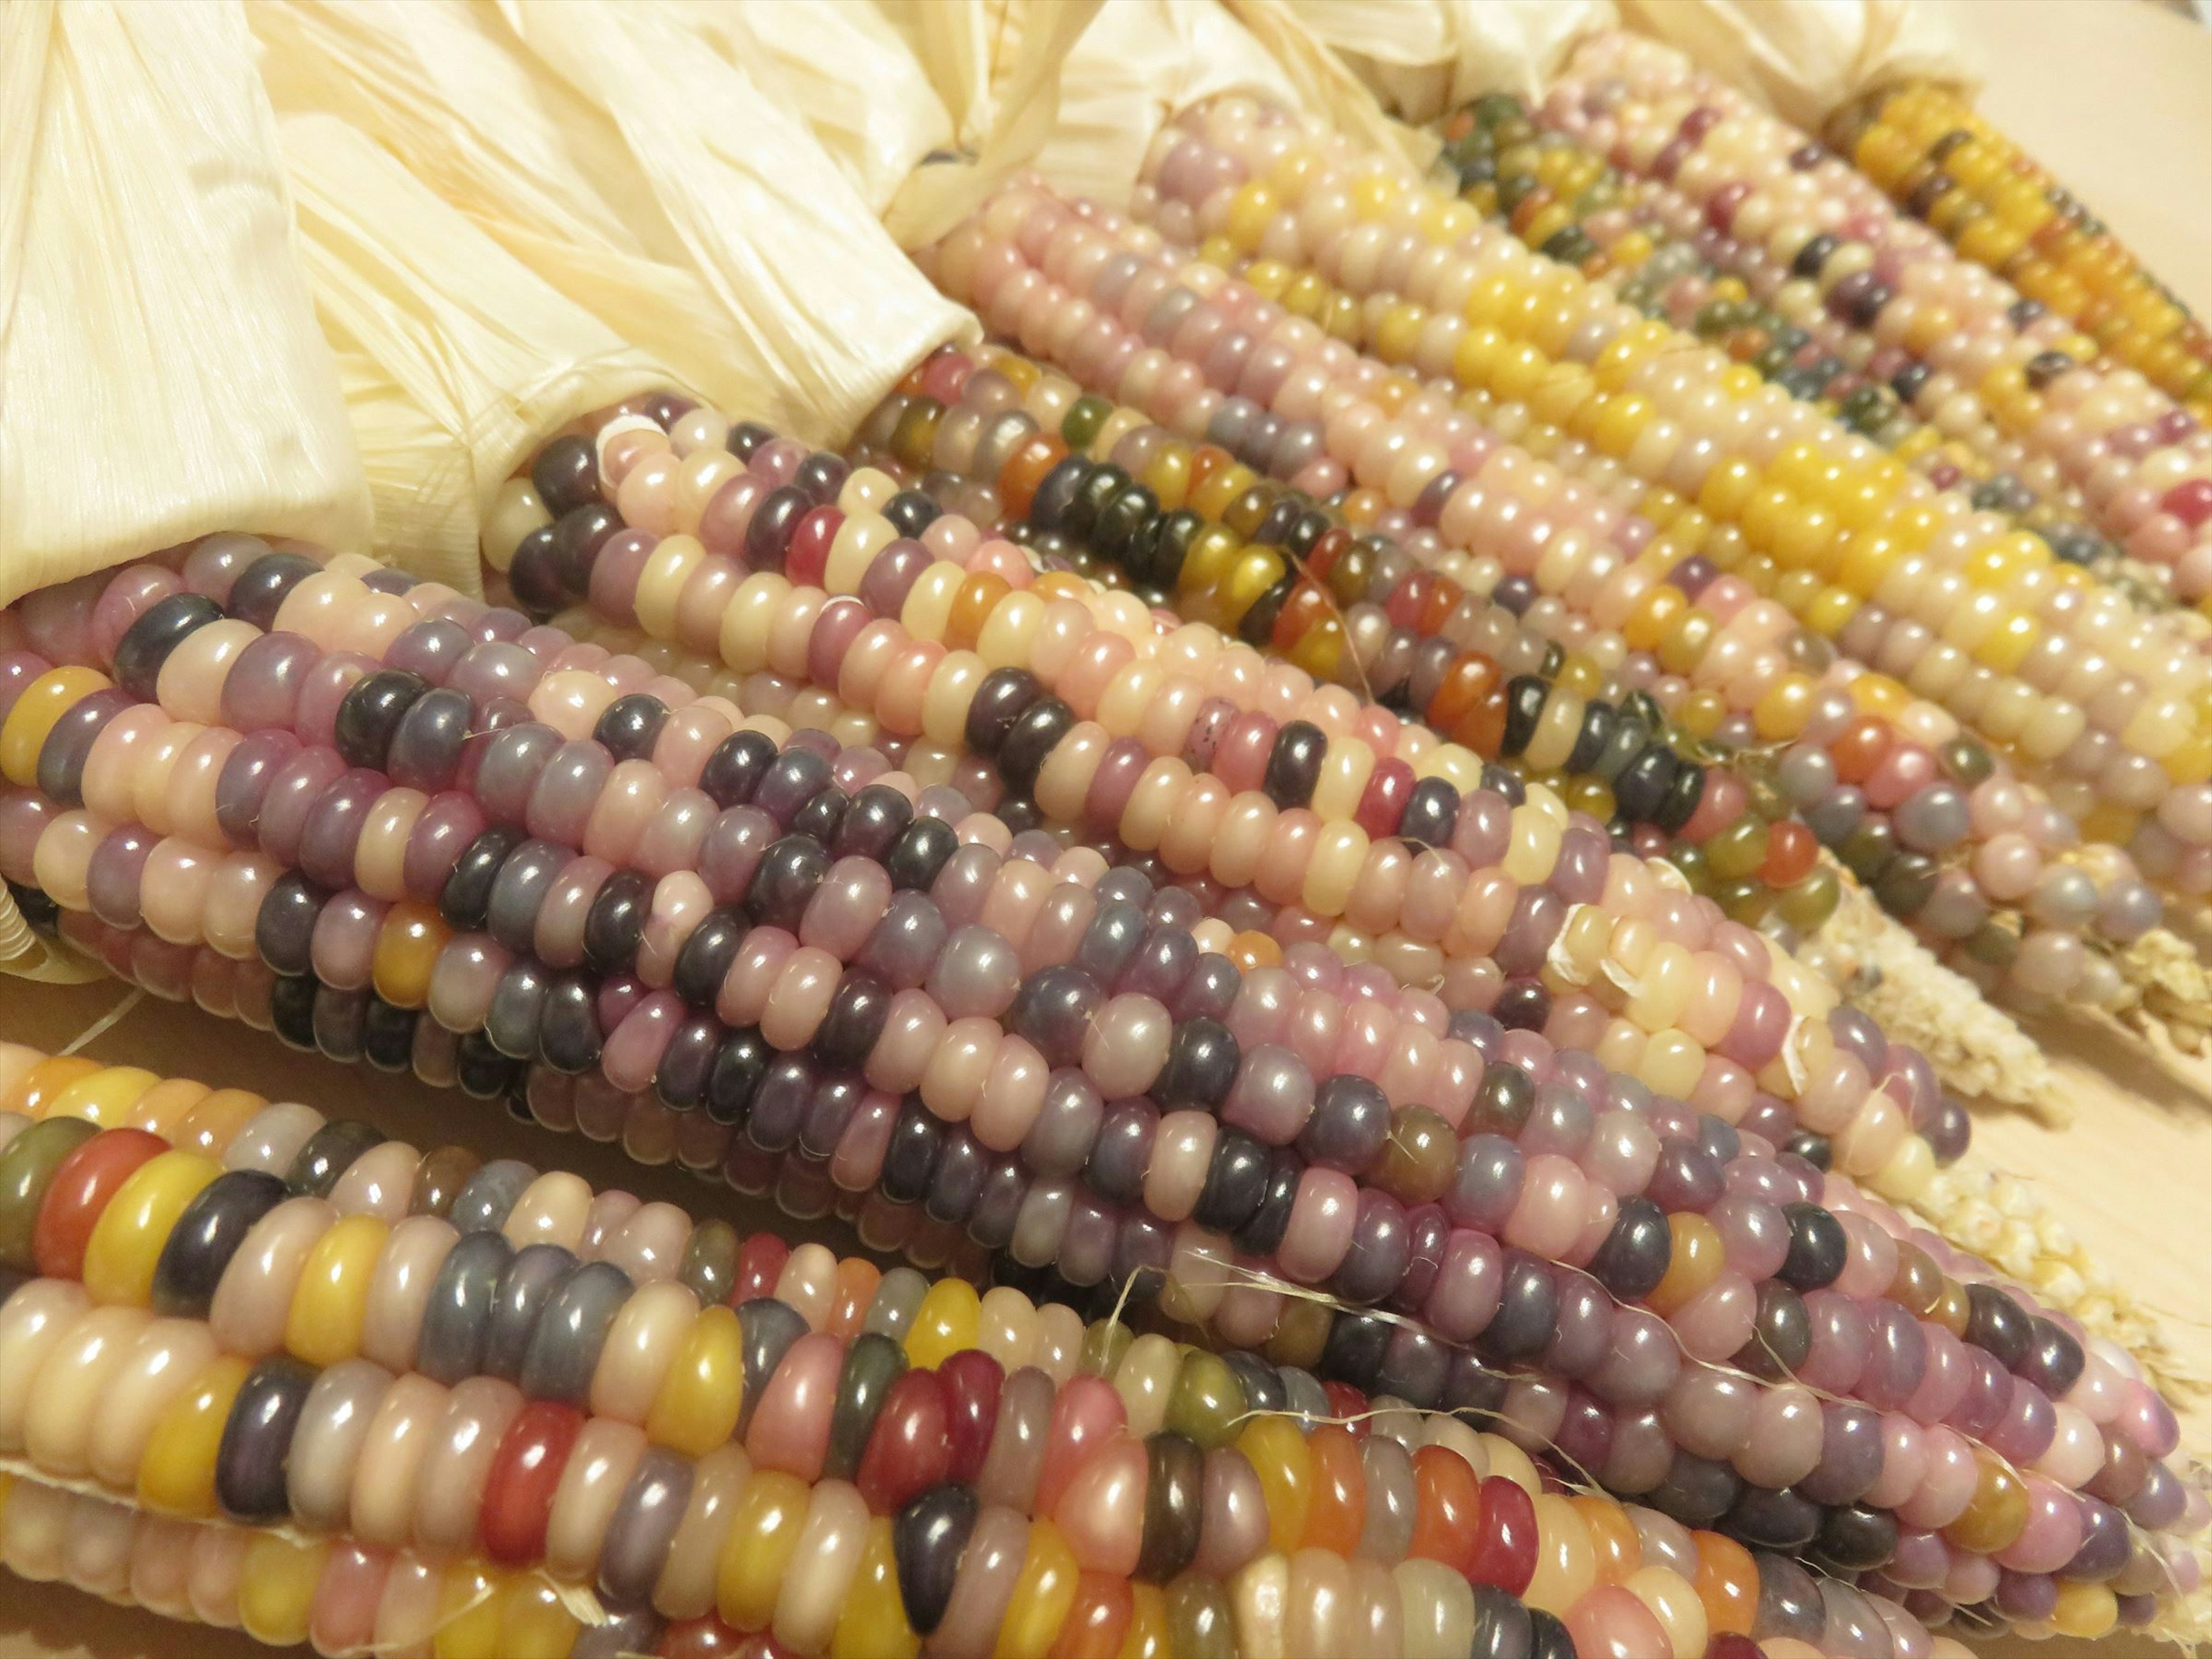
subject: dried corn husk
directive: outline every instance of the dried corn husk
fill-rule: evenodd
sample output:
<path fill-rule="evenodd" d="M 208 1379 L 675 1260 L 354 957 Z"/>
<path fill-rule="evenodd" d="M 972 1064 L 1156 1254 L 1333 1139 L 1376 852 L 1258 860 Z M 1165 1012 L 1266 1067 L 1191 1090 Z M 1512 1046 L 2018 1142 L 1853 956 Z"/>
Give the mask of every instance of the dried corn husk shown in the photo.
<path fill-rule="evenodd" d="M 957 148 L 952 118 L 904 34 L 874 4 L 792 5 L 786 0 L 664 0 L 678 20 L 727 60 L 751 71 L 757 84 L 793 118 L 807 125 L 829 157 L 880 217 L 926 157 L 953 155 Z"/>
<path fill-rule="evenodd" d="M 1832 112 L 1856 98 L 1901 82 L 1931 79 L 1969 92 L 1979 82 L 1941 10 L 1919 0 L 1616 0 L 1626 24 L 1681 49 L 1712 75 L 1765 101 L 1787 120 L 1817 133 Z"/>
<path fill-rule="evenodd" d="M 352 548 L 366 542 L 369 505 L 332 370 L 290 242 L 290 208 L 269 109 L 254 74 L 250 39 L 240 9 L 224 0 L 180 0 L 156 6 L 28 0 L 0 11 L 0 602 L 204 532 L 240 526 Z"/>
<path fill-rule="evenodd" d="M 1224 94 L 1249 96 L 1316 116 L 1362 143 L 1405 156 L 1412 165 L 1424 165 L 1433 153 L 1433 142 L 1395 123 L 1294 9 L 1279 0 L 1109 0 L 1076 45 L 1060 75 L 1059 123 L 1035 160 L 1038 170 L 1060 191 L 1120 205 L 1127 202 L 1154 135 L 1181 111 Z"/>
<path fill-rule="evenodd" d="M 0 603 L 212 530 L 240 526 L 352 548 L 366 543 L 370 506 L 329 353 L 322 343 L 290 239 L 290 205 L 242 14 L 225 0 L 187 0 L 157 7 L 26 0 L 0 10 Z M 33 935 L 13 901 L 0 893 L 0 973 L 59 983 L 97 977 L 97 969 Z"/>
<path fill-rule="evenodd" d="M 411 176 L 392 156 L 335 116 L 287 117 L 279 132 L 297 204 L 302 254 L 324 331 L 334 349 L 374 500 L 379 552 L 418 574 L 471 592 L 479 584 L 478 523 L 501 483 L 544 436 L 581 414 L 678 378 L 553 289 Z"/>
<path fill-rule="evenodd" d="M 1092 198 L 1117 206 L 1125 204 L 1135 185 L 1153 135 L 1182 110 L 1213 96 L 1236 94 L 1258 98 L 1288 109 L 1297 107 L 1297 90 L 1285 70 L 1221 5 L 1179 3 L 1179 0 L 1123 0 L 1106 9 L 1079 44 L 1062 76 L 1059 125 L 1036 160 L 1037 168 L 1054 188 L 1066 195 Z"/>
<path fill-rule="evenodd" d="M 1843 882 L 1843 902 L 1821 933 L 1821 940 L 1845 947 L 1856 957 L 1862 969 L 1849 1000 L 1876 1019 L 1893 1039 L 1911 1044 L 1926 1054 L 1947 1085 L 1963 1096 L 2027 1110 L 2049 1126 L 2064 1127 L 2074 1114 L 2062 1081 L 2039 1046 L 1967 980 L 1944 966 L 1901 923 L 1884 911 L 1862 884 L 1846 875 Z"/>
<path fill-rule="evenodd" d="M 882 17 L 903 39 L 950 119 L 951 148 L 923 156 L 884 210 L 884 225 L 904 248 L 921 247 L 940 238 L 1044 146 L 1056 131 L 1066 68 L 1102 13 L 1099 0 L 875 0 Z"/>
<path fill-rule="evenodd" d="M 1120 205 L 1127 202 L 1155 134 L 1183 111 L 1213 97 L 1252 97 L 1319 118 L 1350 137 L 1425 165 L 1434 143 L 1394 123 L 1312 29 L 1280 0 L 1111 0 L 1077 43 L 1060 78 L 1060 121 L 1035 165 L 1058 191 Z"/>
<path fill-rule="evenodd" d="M 915 360 L 945 339 L 974 336 L 973 319 L 940 297 L 908 266 L 836 164 L 744 73 L 659 10 L 582 0 L 488 7 L 431 0 L 400 6 L 309 0 L 253 9 L 267 86 L 280 112 L 336 114 L 386 149 L 448 206 L 569 301 L 726 412 L 760 418 L 811 441 L 839 440 Z"/>
<path fill-rule="evenodd" d="M 1340 129 L 1425 162 L 1432 146 L 1392 124 L 1331 52 L 1280 0 L 873 0 L 823 9 L 763 0 L 662 0 L 686 28 L 736 64 L 773 64 L 763 77 L 784 107 L 803 121 L 904 246 L 933 243 L 1019 167 L 1035 163 L 1063 191 L 1126 201 L 1153 132 L 1183 107 L 1223 93 L 1242 93 L 1322 116 Z"/>
<path fill-rule="evenodd" d="M 815 441 L 840 441 L 917 359 L 949 337 L 974 338 L 975 319 L 941 296 L 906 262 L 804 126 L 785 116 L 734 66 L 689 48 L 691 38 L 660 15 L 597 0 L 501 0 L 501 15 L 520 40 L 616 131 L 702 279 L 783 394 L 771 418 L 787 432 Z"/>
<path fill-rule="evenodd" d="M 1580 41 L 1618 25 L 1613 0 L 1285 0 L 1299 19 L 1334 50 L 1393 113 L 1407 122 L 1429 123 L 1485 92 L 1507 91 L 1539 98 Z"/>
<path fill-rule="evenodd" d="M 1940 1172 L 1906 1206 L 1956 1246 L 1978 1255 L 2080 1322 L 2086 1330 L 2118 1344 L 2146 1367 L 2156 1384 L 2172 1399 L 2202 1395 L 2212 1384 L 2184 1347 L 2171 1342 L 2160 1314 L 2140 1304 L 2127 1285 L 2109 1271 L 2050 1208 L 2034 1184 L 1970 1157 Z"/>
<path fill-rule="evenodd" d="M 1539 98 L 1581 41 L 1619 24 L 1674 45 L 1717 76 L 1764 101 L 1788 119 L 1816 131 L 1832 111 L 1860 95 L 1899 82 L 1928 78 L 1969 89 L 1976 81 L 1941 12 L 1920 0 L 1284 0 L 1306 25 L 1332 46 L 1392 112 L 1408 122 L 1431 122 L 1481 93 L 1501 90 Z"/>

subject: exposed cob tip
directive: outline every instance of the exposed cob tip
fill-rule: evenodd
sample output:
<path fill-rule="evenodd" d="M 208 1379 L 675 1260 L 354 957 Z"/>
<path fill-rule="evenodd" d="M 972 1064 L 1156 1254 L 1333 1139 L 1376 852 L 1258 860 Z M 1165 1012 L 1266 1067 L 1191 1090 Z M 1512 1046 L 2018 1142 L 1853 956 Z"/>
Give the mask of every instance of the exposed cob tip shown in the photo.
<path fill-rule="evenodd" d="M 1984 999 L 1972 983 L 1942 963 L 1856 881 L 1845 881 L 1838 910 L 1820 935 L 1820 942 L 1856 957 L 1859 969 L 1846 997 L 1899 1040 L 1910 1042 L 1927 1055 L 1947 1085 L 1966 1096 L 2027 1111 L 2047 1127 L 2063 1128 L 2074 1119 L 2060 1079 L 2043 1053 L 2002 1011 Z"/>
<path fill-rule="evenodd" d="M 2212 1048 L 2212 979 L 2187 941 L 2162 927 L 2153 929 L 2129 945 L 2118 961 L 2131 1000 L 2116 1012 L 2122 1023 L 2140 1036 L 2161 1036 L 2185 1056 L 2202 1056 Z"/>
<path fill-rule="evenodd" d="M 1956 1246 L 1975 1253 L 2024 1284 L 2033 1286 L 2093 1334 L 2105 1337 L 2138 1358 L 2157 1387 L 2170 1396 L 2191 1399 L 2212 1391 L 2212 1376 L 2166 1338 L 2163 1316 L 2137 1302 L 2130 1291 L 2104 1267 L 2062 1220 L 2049 1212 L 2032 1182 L 1986 1166 L 1971 1156 L 1937 1174 L 1908 1205 Z"/>

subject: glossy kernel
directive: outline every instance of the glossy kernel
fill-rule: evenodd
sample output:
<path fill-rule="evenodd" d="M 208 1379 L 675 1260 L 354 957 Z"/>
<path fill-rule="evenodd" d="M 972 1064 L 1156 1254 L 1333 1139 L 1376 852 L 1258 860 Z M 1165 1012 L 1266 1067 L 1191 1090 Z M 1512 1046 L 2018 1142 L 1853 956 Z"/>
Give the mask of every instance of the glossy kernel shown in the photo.
<path fill-rule="evenodd" d="M 739 1499 L 717 1565 L 717 1603 L 723 1621 L 746 1632 L 768 1628 L 803 1527 L 811 1497 L 809 1484 L 781 1471 L 757 1472 Z"/>
<path fill-rule="evenodd" d="M 981 1333 L 981 1298 L 974 1286 L 961 1279 L 947 1278 L 933 1284 L 918 1308 L 904 1346 L 910 1365 L 935 1369 L 955 1353 L 975 1346 Z"/>
<path fill-rule="evenodd" d="M 352 1215 L 342 1218 L 317 1240 L 301 1269 L 286 1322 L 284 1343 L 289 1352 L 311 1364 L 324 1368 L 357 1354 L 374 1269 L 391 1229 L 383 1220 L 370 1215 Z"/>
<path fill-rule="evenodd" d="M 736 1314 L 726 1306 L 716 1305 L 702 1310 L 653 1398 L 644 1427 L 649 1439 L 695 1457 L 702 1457 L 731 1438 L 738 1420 L 743 1403 L 744 1371 L 741 1329 Z"/>
<path fill-rule="evenodd" d="M 871 1522 L 858 1567 L 848 1587 L 830 1646 L 830 1659 L 914 1659 L 921 1644 L 908 1620 L 899 1588 L 893 1545 L 894 1522 L 888 1516 L 878 1516 Z"/>
<path fill-rule="evenodd" d="M 1075 1601 L 1080 1571 L 1074 1553 L 1053 1522 L 1040 1518 L 1031 1523 L 1024 1561 L 1003 1616 L 993 1651 L 994 1659 L 1047 1659 L 1055 1638 Z"/>
<path fill-rule="evenodd" d="M 1269 1548 L 1286 1555 L 1298 1547 L 1305 1531 L 1311 1498 L 1311 1457 L 1304 1435 L 1289 1420 L 1264 1417 L 1247 1425 L 1236 1444 L 1252 1465 L 1260 1480 L 1268 1516 Z"/>
<path fill-rule="evenodd" d="M 216 1358 L 159 1417 L 140 1461 L 137 1486 L 138 1504 L 152 1512 L 191 1519 L 205 1519 L 216 1513 L 215 1472 L 217 1451 L 236 1396 L 252 1368 L 244 1358 L 227 1354 Z"/>
<path fill-rule="evenodd" d="M 1725 1267 L 1725 1245 L 1717 1228 L 1703 1216 L 1689 1212 L 1677 1212 L 1668 1218 L 1672 1243 L 1668 1270 L 1659 1283 L 1645 1297 L 1646 1305 L 1663 1317 L 1672 1314 L 1708 1287 Z"/>
<path fill-rule="evenodd" d="M 194 1152 L 173 1151 L 157 1155 L 138 1168 L 119 1188 L 94 1225 L 86 1248 L 82 1274 L 85 1289 L 98 1302 L 139 1306 L 149 1305 L 155 1265 L 178 1218 L 193 1198 L 222 1172 L 221 1165 Z"/>

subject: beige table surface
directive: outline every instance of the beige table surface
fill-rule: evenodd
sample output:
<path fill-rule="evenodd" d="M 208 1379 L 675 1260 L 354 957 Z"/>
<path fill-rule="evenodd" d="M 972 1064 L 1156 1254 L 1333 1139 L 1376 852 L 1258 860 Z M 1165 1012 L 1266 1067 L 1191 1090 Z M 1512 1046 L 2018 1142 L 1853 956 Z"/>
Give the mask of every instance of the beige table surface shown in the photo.
<path fill-rule="evenodd" d="M 2212 33 L 2134 0 L 1930 0 L 1948 9 L 1988 82 L 1981 106 L 2097 210 L 2199 313 L 2212 316 Z M 2056 1043 L 2068 1077 L 2080 1084 L 2080 1122 L 2061 1135 L 2004 1115 L 1978 1121 L 1976 1144 L 1992 1162 L 2040 1182 L 2049 1204 L 2172 1322 L 2174 1339 L 2198 1374 L 2212 1376 L 2212 1065 L 2156 1066 L 2122 1044 L 2074 1032 Z M 742 1226 L 791 1224 L 672 1169 L 641 1169 L 611 1148 L 516 1122 L 498 1108 L 284 1050 L 274 1039 L 146 1000 L 86 1046 L 94 1057 L 309 1101 L 332 1115 L 361 1115 L 422 1146 L 463 1139 L 481 1153 L 575 1169 L 592 1182 L 725 1214 Z M 235 1659 L 266 1652 L 240 1635 L 168 1623 L 71 1591 L 0 1578 L 0 1659 Z M 61 990 L 0 979 L 0 1037 L 52 1048 L 68 1043 L 118 1004 L 121 993 L 109 983 Z M 2212 1462 L 2212 1401 L 2182 1401 L 2187 1447 Z M 2002 1659 L 2069 1659 L 2084 1644 L 1991 1644 Z M 2131 1659 L 2166 1650 L 2133 1640 L 2096 1644 L 2100 1659 Z M 817 1236 L 851 1249 L 836 1229 Z"/>

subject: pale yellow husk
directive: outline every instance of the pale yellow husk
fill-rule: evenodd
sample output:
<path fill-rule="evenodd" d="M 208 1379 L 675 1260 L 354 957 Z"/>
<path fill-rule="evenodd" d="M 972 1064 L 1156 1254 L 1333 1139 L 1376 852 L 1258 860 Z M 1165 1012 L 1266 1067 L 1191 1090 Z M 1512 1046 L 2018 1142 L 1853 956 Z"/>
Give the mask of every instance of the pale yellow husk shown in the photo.
<path fill-rule="evenodd" d="M 1365 87 L 1283 0 L 878 0 L 874 9 L 907 46 L 945 117 L 944 149 L 921 157 L 883 202 L 886 224 L 906 247 L 922 247 L 939 238 L 1017 169 L 1032 165 L 1062 193 L 1121 204 L 1134 187 L 1151 141 L 1183 108 L 1224 93 L 1253 95 L 1319 117 L 1364 143 L 1398 149 L 1418 165 L 1433 153 L 1433 141 L 1391 122 Z M 845 112 L 877 96 L 857 63 L 818 66 L 823 78 L 842 81 L 801 113 L 831 151 L 850 157 L 856 118 Z"/>
<path fill-rule="evenodd" d="M 2124 1023 L 2140 1032 L 2160 1035 L 2184 1055 L 2202 1056 L 2212 1044 L 2212 979 L 2189 942 L 2163 927 L 2148 932 L 2122 952 L 2118 964 L 2134 1000 L 2119 1015 Z"/>
<path fill-rule="evenodd" d="M 905 35 L 876 4 L 793 5 L 783 0 L 657 0 L 708 49 L 736 64 L 754 66 L 756 83 L 792 118 L 804 124 L 856 191 L 881 216 L 927 157 L 957 155 L 963 148 L 952 117 Z"/>
<path fill-rule="evenodd" d="M 948 152 L 925 156 L 897 188 L 884 211 L 885 226 L 905 248 L 923 247 L 945 234 L 1045 143 L 1058 120 L 1063 70 L 1097 18 L 1100 0 L 874 0 L 885 21 L 904 40 L 949 118 L 953 141 Z M 868 96 L 866 84 L 848 82 Z"/>
<path fill-rule="evenodd" d="M 1618 26 L 1619 15 L 1613 0 L 1285 0 L 1291 9 L 1345 61 L 1392 112 L 1407 123 L 1430 123 L 1483 93 L 1504 91 L 1538 99 L 1580 41 Z"/>
<path fill-rule="evenodd" d="M 754 66 L 760 88 L 794 121 L 807 127 L 829 157 L 904 246 L 935 241 L 1033 156 L 1055 126 L 1062 68 L 1102 0 L 858 0 L 838 5 L 792 5 L 781 0 L 652 0 L 700 43 L 734 66 Z"/>
<path fill-rule="evenodd" d="M 223 0 L 136 5 L 101 0 L 22 0 L 0 9 L 0 602 L 216 529 L 241 526 L 352 549 L 366 543 L 370 507 L 330 357 L 322 343 L 292 245 L 287 185 L 241 10 Z"/>
<path fill-rule="evenodd" d="M 617 6 L 601 0 L 526 0 L 495 7 L 428 0 L 403 6 L 306 0 L 252 10 L 264 82 L 286 126 L 311 274 L 378 503 L 380 552 L 418 573 L 473 588 L 479 523 L 499 483 L 545 434 L 580 413 L 656 384 L 685 389 L 732 417 L 755 418 L 812 443 L 839 441 L 914 362 L 945 340 L 974 338 L 974 319 L 938 295 L 905 258 L 847 172 L 747 71 L 762 54 L 718 52 L 674 5 Z"/>
<path fill-rule="evenodd" d="M 334 116 L 287 117 L 280 133 L 297 201 L 301 247 L 323 328 L 335 353 L 374 503 L 378 554 L 420 574 L 470 592 L 479 586 L 478 524 L 501 483 L 548 434 L 586 411 L 680 379 L 553 289 L 413 178 L 391 155 Z"/>
<path fill-rule="evenodd" d="M 1625 24 L 1681 49 L 1709 72 L 1760 100 L 1784 119 L 1816 132 L 1834 111 L 1860 96 L 1909 82 L 1931 81 L 1971 94 L 1980 78 L 1941 8 L 1917 0 L 1617 0 Z"/>
<path fill-rule="evenodd" d="M 2054 1127 L 2070 1123 L 2073 1115 L 2059 1079 L 2039 1047 L 1971 982 L 1943 965 L 1854 879 L 1845 878 L 1838 911 L 1821 932 L 1821 941 L 1840 945 L 1857 959 L 1859 969 L 1849 1000 L 1878 1021 L 1890 1037 L 1920 1048 L 1947 1085 L 1962 1095 L 2026 1109 Z"/>
<path fill-rule="evenodd" d="M 2165 1336 L 2160 1315 L 2139 1304 L 2127 1286 L 2104 1268 L 2064 1223 L 2053 1215 L 2032 1182 L 1984 1165 L 1972 1154 L 1937 1175 L 1905 1207 L 1923 1218 L 1951 1243 L 1972 1252 L 2075 1319 L 2090 1333 L 2108 1338 L 2140 1360 L 2161 1390 L 2178 1397 L 2202 1393 L 2212 1382 Z"/>
<path fill-rule="evenodd" d="M 1868 93 L 1905 82 L 1929 80 L 1970 92 L 1978 79 L 1942 12 L 1922 0 L 1283 0 L 1402 120 L 1426 123 L 1484 92 L 1504 91 L 1539 98 L 1581 41 L 1620 25 L 1664 40 L 1797 125 L 1816 131 L 1835 109 Z"/>
<path fill-rule="evenodd" d="M 727 413 L 760 419 L 811 442 L 839 441 L 914 361 L 945 340 L 975 337 L 973 318 L 937 295 L 902 256 L 866 204 L 807 130 L 665 9 L 586 0 L 479 6 L 436 0 L 392 6 L 338 0 L 254 8 L 265 82 L 281 113 L 336 115 L 391 152 L 420 182 L 540 280 Z"/>

